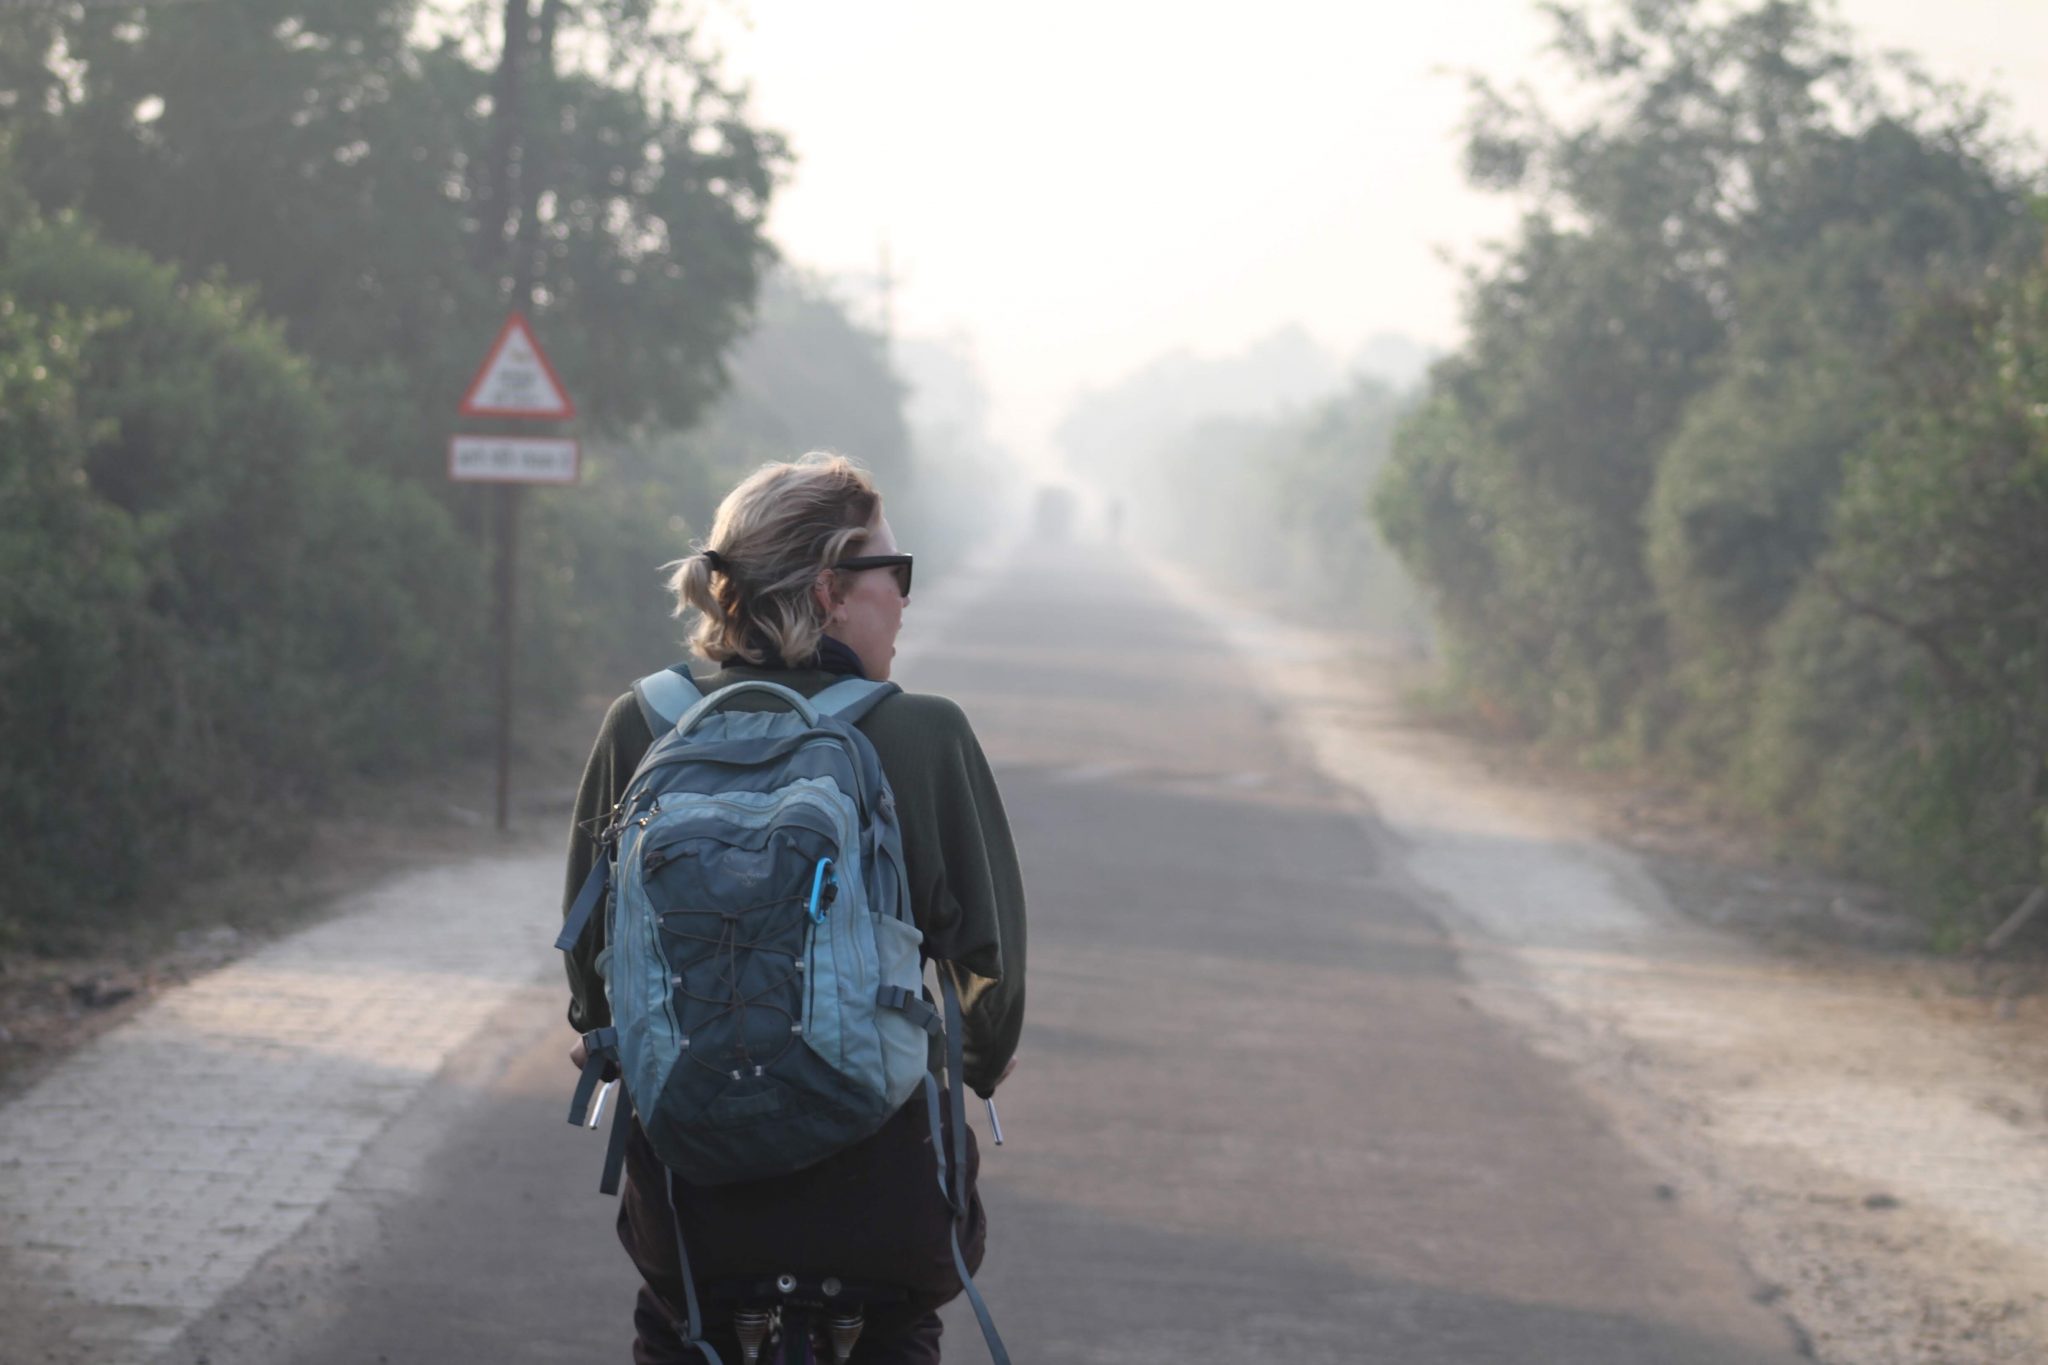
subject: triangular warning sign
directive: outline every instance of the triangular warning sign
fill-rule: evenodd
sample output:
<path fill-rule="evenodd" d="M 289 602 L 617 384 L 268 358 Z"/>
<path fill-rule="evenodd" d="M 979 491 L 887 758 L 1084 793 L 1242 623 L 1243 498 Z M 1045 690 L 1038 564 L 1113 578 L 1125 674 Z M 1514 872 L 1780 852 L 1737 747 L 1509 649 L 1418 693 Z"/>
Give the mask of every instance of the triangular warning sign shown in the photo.
<path fill-rule="evenodd" d="M 510 314 L 468 389 L 459 410 L 465 416 L 547 420 L 567 419 L 575 415 L 574 405 L 523 316 L 516 311 Z"/>

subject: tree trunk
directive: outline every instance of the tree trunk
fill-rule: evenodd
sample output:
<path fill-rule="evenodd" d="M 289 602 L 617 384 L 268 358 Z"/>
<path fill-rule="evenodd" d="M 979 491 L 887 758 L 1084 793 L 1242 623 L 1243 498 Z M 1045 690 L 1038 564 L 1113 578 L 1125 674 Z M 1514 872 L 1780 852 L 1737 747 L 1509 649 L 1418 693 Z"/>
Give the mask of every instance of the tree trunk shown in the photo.
<path fill-rule="evenodd" d="M 505 252 L 515 225 L 513 219 L 519 199 L 520 165 L 524 149 L 524 73 L 529 59 L 532 31 L 530 0 L 504 0 L 501 55 L 493 83 L 492 131 L 482 178 L 477 239 L 478 267 L 496 275 L 506 269 Z"/>
<path fill-rule="evenodd" d="M 540 274 L 540 245 L 539 202 L 546 177 L 543 151 L 547 139 L 534 135 L 531 123 L 522 117 L 519 141 L 517 222 L 512 245 L 512 307 L 530 312 Z M 540 103 L 552 108 L 553 48 L 564 0 L 542 0 L 538 21 L 538 33 L 531 50 L 532 83 L 524 88 L 548 96 Z M 524 6 L 527 0 L 508 0 L 508 5 Z"/>

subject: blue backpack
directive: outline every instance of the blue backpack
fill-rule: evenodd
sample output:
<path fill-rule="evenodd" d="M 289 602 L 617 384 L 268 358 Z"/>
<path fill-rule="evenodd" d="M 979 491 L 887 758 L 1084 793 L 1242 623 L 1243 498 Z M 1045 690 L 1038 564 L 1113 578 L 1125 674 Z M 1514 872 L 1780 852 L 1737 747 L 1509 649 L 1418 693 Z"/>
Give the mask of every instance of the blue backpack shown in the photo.
<path fill-rule="evenodd" d="M 608 932 L 596 964 L 611 1006 L 612 1024 L 584 1035 L 588 1058 L 568 1119 L 582 1127 L 601 1082 L 616 1074 L 651 1145 L 673 1176 L 703 1186 L 796 1172 L 873 1134 L 922 1088 L 926 1096 L 941 1189 L 953 1208 L 955 1267 L 999 1363 L 1008 1361 L 961 1255 L 958 1234 L 967 1214 L 960 1008 L 948 972 L 938 971 L 944 1013 L 923 987 L 922 934 L 913 922 L 895 802 L 873 747 L 856 723 L 900 688 L 850 677 L 809 698 L 767 681 L 740 682 L 704 697 L 680 665 L 637 681 L 633 691 L 654 737 L 600 838 L 605 848 L 573 904 L 556 947 L 571 951 L 602 903 Z M 933 1037 L 946 1040 L 953 1136 L 950 1155 L 939 1120 L 940 1087 L 928 1064 Z M 615 1119 L 600 1188 L 617 1191 L 626 1126 L 623 1103 Z M 680 1245 L 691 1338 L 707 1356 L 688 1260 Z M 780 704 L 770 710 L 729 710 L 735 698 L 765 696 Z"/>

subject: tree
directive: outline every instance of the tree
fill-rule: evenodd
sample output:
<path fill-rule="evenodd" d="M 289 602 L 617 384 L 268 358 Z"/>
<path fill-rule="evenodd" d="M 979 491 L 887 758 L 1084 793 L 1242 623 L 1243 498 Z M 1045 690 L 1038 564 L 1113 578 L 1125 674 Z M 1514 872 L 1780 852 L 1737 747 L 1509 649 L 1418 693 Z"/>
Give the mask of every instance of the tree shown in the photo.
<path fill-rule="evenodd" d="M 1768 0 L 1731 11 L 1682 0 L 1600 11 L 1555 5 L 1554 48 L 1587 95 L 1586 114 L 1564 123 L 1531 98 L 1476 81 L 1465 158 L 1475 184 L 1525 195 L 1533 206 L 1514 242 L 1471 276 L 1468 346 L 1435 372 L 1439 398 L 1400 440 L 1393 487 L 1380 501 L 1391 534 L 1431 583 L 1455 629 L 1503 629 L 1525 644 L 1469 641 L 1470 684 L 1503 702 L 1535 728 L 1589 738 L 1626 733 L 1656 745 L 1671 719 L 1670 673 L 1719 676 L 1726 658 L 1754 660 L 1758 633 L 1788 599 L 1820 544 L 1844 454 L 1861 435 L 1861 380 L 1885 345 L 1885 320 L 1936 279 L 1979 269 L 2022 224 L 2024 196 L 1981 110 L 1899 68 L 1869 64 L 1812 0 Z M 1491 551 L 1492 575 L 1455 570 L 1425 541 L 1470 539 L 1474 516 Z M 1741 687 L 1696 690 L 1740 708 Z M 1502 603 L 1451 600 L 1469 592 L 1499 594 Z M 1432 524 L 1427 508 L 1469 524 Z"/>
<path fill-rule="evenodd" d="M 2027 213 L 2038 174 L 2019 168 L 1981 104 L 1894 63 L 1868 62 L 1810 0 L 1766 0 L 1733 11 L 1685 0 L 1649 0 L 1608 14 L 1556 7 L 1557 47 L 1592 99 L 1591 114 L 1563 124 L 1531 101 L 1478 84 L 1466 157 L 1476 182 L 1530 195 L 1534 206 L 1515 243 L 1472 276 L 1470 343 L 1436 370 L 1430 399 L 1403 428 L 1375 507 L 1390 539 L 1434 594 L 1470 693 L 1503 701 L 1533 728 L 1679 764 L 1726 796 L 1769 812 L 1824 851 L 1949 907 L 2048 872 L 2047 623 L 2037 588 L 2048 549 L 2040 401 L 2048 386 L 2039 227 Z"/>
<path fill-rule="evenodd" d="M 76 4 L 6 16 L 0 38 L 0 125 L 12 129 L 19 172 L 44 208 L 77 210 L 109 235 L 197 273 L 217 269 L 255 290 L 293 343 L 390 404 L 402 398 L 417 436 L 441 426 L 509 299 L 531 297 L 536 321 L 583 412 L 597 426 L 688 425 L 721 387 L 721 355 L 744 327 L 760 272 L 773 255 L 761 231 L 774 179 L 785 159 L 780 139 L 747 123 L 744 101 L 652 4 L 503 0 L 494 50 L 487 28 L 451 31 L 423 46 L 418 0 L 243 0 L 226 4 L 126 7 Z M 380 457 L 412 464 L 433 441 Z M 392 418 L 379 414 L 370 432 L 388 438 Z M 557 50 L 591 54 L 572 65 Z"/>
<path fill-rule="evenodd" d="M 660 438 L 701 419 L 723 386 L 727 354 L 749 323 L 760 276 L 774 256 L 763 232 L 767 201 L 786 158 L 779 138 L 749 122 L 743 96 L 724 84 L 670 4 L 628 0 L 501 0 L 442 12 L 412 0 L 237 0 L 159 7 L 61 4 L 0 14 L 0 129 L 12 139 L 21 180 L 49 214 L 72 214 L 186 272 L 241 287 L 311 362 L 337 446 L 353 463 L 424 487 L 480 543 L 485 500 L 444 480 L 442 458 L 458 398 L 509 303 L 526 307 L 577 402 L 584 436 L 666 449 Z M 590 656 L 576 647 L 622 601 L 577 587 L 576 568 L 608 552 L 566 532 L 623 541 L 623 552 L 659 563 L 662 548 L 634 514 L 584 490 L 618 521 L 552 509 L 539 515 L 521 555 L 522 672 L 534 697 L 573 697 Z M 688 461 L 647 469 L 639 506 L 687 500 L 697 473 Z M 486 637 L 474 630 L 446 635 L 446 648 L 482 648 Z"/>
<path fill-rule="evenodd" d="M 1984 153 L 1972 154 L 1883 117 L 1856 135 L 1813 134 L 1799 150 L 1805 174 L 1785 187 L 1772 215 L 1793 227 L 1784 241 L 1757 240 L 1733 273 L 1734 324 L 1718 380 L 1690 409 L 1661 459 L 1646 524 L 1651 562 L 1671 639 L 1675 680 L 1690 717 L 1678 723 L 1688 757 L 1709 769 L 1730 760 L 1754 696 L 1766 632 L 1797 591 L 1826 545 L 1846 460 L 1874 432 L 1894 348 L 1927 293 L 1973 282 L 1988 265 L 2025 249 L 2024 194 Z"/>
<path fill-rule="evenodd" d="M 141 253 L 104 244 L 76 221 L 48 222 L 18 205 L 0 232 L 0 675 L 6 675 L 0 732 L 11 761 L 0 804 L 19 861 L 0 920 L 33 925 L 44 943 L 186 867 L 194 834 L 256 841 L 289 829 L 337 771 L 397 766 L 463 728 L 459 670 L 475 581 L 446 513 L 420 491 L 346 464 L 308 367 L 237 291 L 188 283 Z"/>
<path fill-rule="evenodd" d="M 1924 890 L 1951 913 L 2011 886 L 2048 882 L 2048 604 L 2039 589 L 2048 546 L 2048 261 L 1944 294 L 1920 309 L 1888 362 L 1874 433 L 1849 456 L 1827 546 L 1767 642 L 1758 719 L 1744 758 L 1762 793 L 1781 810 L 1798 813 L 1830 848 Z"/>
<path fill-rule="evenodd" d="M 764 461 L 792 458 L 811 449 L 829 449 L 855 458 L 874 473 L 885 488 L 907 493 L 912 476 L 911 440 L 904 412 L 905 386 L 893 370 L 883 337 L 858 325 L 822 280 L 787 268 L 770 276 L 760 300 L 756 325 L 734 349 L 729 368 L 731 384 L 702 427 L 688 438 L 728 483 Z"/>

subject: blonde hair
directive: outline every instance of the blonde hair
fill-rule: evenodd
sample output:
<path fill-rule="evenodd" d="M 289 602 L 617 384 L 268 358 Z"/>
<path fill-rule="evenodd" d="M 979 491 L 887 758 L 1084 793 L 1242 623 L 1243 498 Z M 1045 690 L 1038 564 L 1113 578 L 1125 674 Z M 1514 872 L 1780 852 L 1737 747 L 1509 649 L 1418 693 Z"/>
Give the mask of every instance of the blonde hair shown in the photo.
<path fill-rule="evenodd" d="M 695 543 L 693 555 L 663 567 L 673 570 L 668 585 L 678 599 L 674 615 L 699 614 L 689 643 L 712 661 L 761 664 L 776 658 L 793 665 L 809 660 L 818 650 L 826 619 L 812 590 L 820 570 L 830 568 L 871 535 L 881 515 L 881 497 L 867 471 L 844 457 L 813 451 L 795 461 L 766 464 L 739 484 L 721 502 L 708 539 Z"/>

